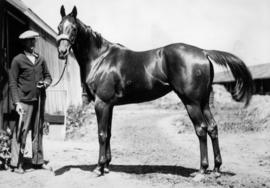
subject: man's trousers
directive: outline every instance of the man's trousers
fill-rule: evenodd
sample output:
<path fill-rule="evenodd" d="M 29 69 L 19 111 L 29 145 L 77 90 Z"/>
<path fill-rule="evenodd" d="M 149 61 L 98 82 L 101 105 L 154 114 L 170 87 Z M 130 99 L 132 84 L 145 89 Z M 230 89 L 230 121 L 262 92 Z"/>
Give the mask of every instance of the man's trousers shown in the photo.
<path fill-rule="evenodd" d="M 43 154 L 43 146 L 42 142 L 43 136 L 44 109 L 44 102 L 41 100 L 37 101 L 27 102 L 21 102 L 24 113 L 21 118 L 21 120 L 18 120 L 16 125 L 13 131 L 12 139 L 11 152 L 11 160 L 10 165 L 14 167 L 18 167 L 18 165 L 23 163 L 23 158 L 26 142 L 28 132 L 31 130 L 32 136 L 32 164 L 35 165 L 40 165 L 44 163 Z"/>

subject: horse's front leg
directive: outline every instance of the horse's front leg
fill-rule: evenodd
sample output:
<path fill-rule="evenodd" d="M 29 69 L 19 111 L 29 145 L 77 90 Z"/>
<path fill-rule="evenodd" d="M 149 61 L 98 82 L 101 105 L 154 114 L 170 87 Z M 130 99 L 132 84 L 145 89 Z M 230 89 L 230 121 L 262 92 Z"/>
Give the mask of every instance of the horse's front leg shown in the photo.
<path fill-rule="evenodd" d="M 105 173 L 109 173 L 109 165 L 111 161 L 112 156 L 111 155 L 111 145 L 110 147 L 111 132 L 112 120 L 113 108 L 111 108 L 109 113 L 110 115 L 108 126 L 107 133 L 106 149 L 106 155 L 107 161 L 105 165 L 104 171 Z"/>
<path fill-rule="evenodd" d="M 109 161 L 107 161 L 112 159 L 110 158 L 108 159 L 106 154 L 107 152 L 108 146 L 107 148 L 108 142 L 109 137 L 110 139 L 110 132 L 108 132 L 111 123 L 112 109 L 112 105 L 109 104 L 103 101 L 97 97 L 95 101 L 95 110 L 97 119 L 98 127 L 99 148 L 99 156 L 97 168 L 93 171 L 99 176 L 104 174 L 104 168 L 106 164 L 108 164 Z"/>

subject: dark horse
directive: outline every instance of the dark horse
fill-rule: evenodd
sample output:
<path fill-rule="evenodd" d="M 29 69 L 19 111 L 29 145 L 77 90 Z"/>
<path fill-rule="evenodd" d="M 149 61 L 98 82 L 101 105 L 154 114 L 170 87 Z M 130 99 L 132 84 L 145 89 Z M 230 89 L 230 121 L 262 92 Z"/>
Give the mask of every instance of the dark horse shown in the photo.
<path fill-rule="evenodd" d="M 94 31 L 77 19 L 77 10 L 75 6 L 71 13 L 66 16 L 64 7 L 62 6 L 60 11 L 62 19 L 58 27 L 59 32 L 58 41 L 58 46 L 59 58 L 65 59 L 72 48 L 80 67 L 81 79 L 88 96 L 94 103 L 98 123 L 99 151 L 98 167 L 94 170 L 100 175 L 107 171 L 111 158 L 111 151 L 110 144 L 113 107 L 117 105 L 132 103 L 137 103 L 156 99 L 172 91 L 176 93 L 182 101 L 185 106 L 191 120 L 193 124 L 200 143 L 200 172 L 204 173 L 208 167 L 207 140 L 207 133 L 212 140 L 214 155 L 214 172 L 219 172 L 222 161 L 219 145 L 217 125 L 210 111 L 209 104 L 209 97 L 212 87 L 214 73 L 213 68 L 213 63 L 227 67 L 229 67 L 236 81 L 235 93 L 232 94 L 237 101 L 244 101 L 247 106 L 252 96 L 252 77 L 246 65 L 238 58 L 230 53 L 212 50 L 206 50 L 190 45 L 179 43 L 143 52 L 135 52 L 119 44 L 112 43 L 103 38 L 100 34 Z"/>

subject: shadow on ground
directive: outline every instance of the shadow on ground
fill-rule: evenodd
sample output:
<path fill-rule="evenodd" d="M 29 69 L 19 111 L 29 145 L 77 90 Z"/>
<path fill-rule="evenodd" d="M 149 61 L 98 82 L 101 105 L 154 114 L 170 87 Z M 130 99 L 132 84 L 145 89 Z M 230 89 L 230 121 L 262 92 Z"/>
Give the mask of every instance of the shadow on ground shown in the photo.
<path fill-rule="evenodd" d="M 196 169 L 187 168 L 179 166 L 174 166 L 146 165 L 110 165 L 110 171 L 116 172 L 120 172 L 132 174 L 140 174 L 155 173 L 172 174 L 187 177 L 191 174 L 197 171 Z M 54 171 L 56 176 L 61 175 L 73 168 L 78 168 L 85 171 L 92 171 L 95 169 L 96 165 L 69 165 L 60 168 Z"/>
<path fill-rule="evenodd" d="M 177 175 L 185 177 L 190 177 L 193 173 L 199 171 L 196 169 L 183 167 L 181 166 L 176 166 L 156 165 L 110 165 L 110 170 L 114 172 L 119 172 L 131 174 L 140 174 L 157 173 L 168 174 Z M 59 176 L 72 169 L 80 169 L 84 171 L 92 171 L 95 169 L 96 165 L 69 165 L 60 168 L 54 171 L 55 175 L 55 176 Z M 235 174 L 230 172 L 222 172 L 223 175 L 232 176 L 236 175 Z"/>

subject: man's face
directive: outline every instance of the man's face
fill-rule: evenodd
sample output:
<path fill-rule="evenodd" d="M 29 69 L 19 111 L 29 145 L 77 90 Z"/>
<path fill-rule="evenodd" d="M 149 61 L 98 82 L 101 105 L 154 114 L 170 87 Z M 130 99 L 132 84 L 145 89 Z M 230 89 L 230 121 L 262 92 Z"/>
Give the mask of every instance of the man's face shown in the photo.
<path fill-rule="evenodd" d="M 25 50 L 28 52 L 33 53 L 36 45 L 36 39 L 34 38 L 30 38 L 32 39 L 25 39 L 24 42 Z"/>

